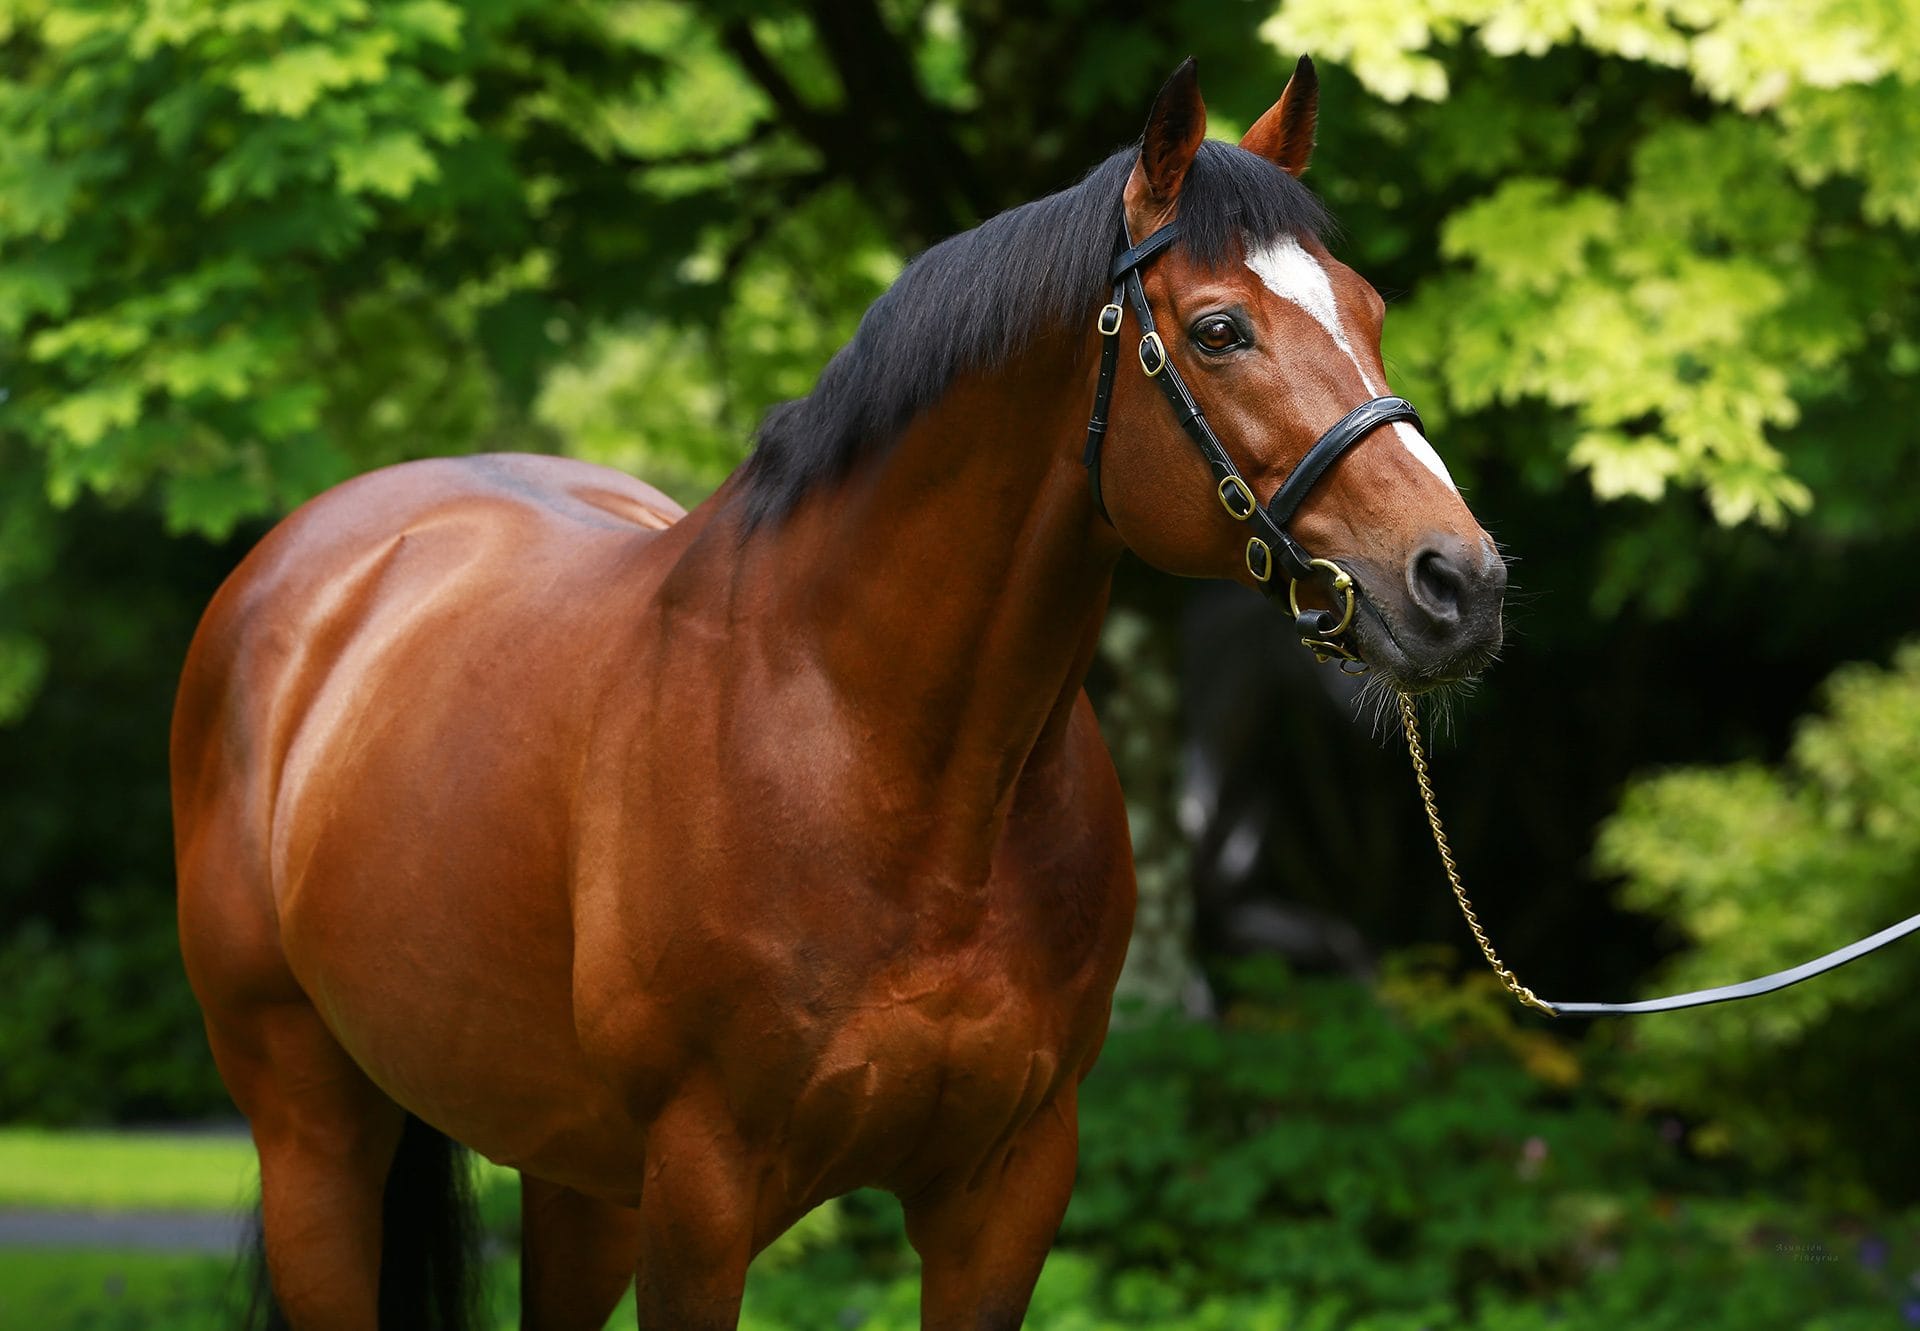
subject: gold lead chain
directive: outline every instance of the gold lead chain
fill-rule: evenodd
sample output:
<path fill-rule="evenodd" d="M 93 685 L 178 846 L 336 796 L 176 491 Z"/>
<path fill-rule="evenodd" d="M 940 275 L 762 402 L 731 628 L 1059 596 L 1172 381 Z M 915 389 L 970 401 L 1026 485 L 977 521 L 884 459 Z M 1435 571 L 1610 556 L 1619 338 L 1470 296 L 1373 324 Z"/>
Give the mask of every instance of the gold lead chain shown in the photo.
<path fill-rule="evenodd" d="M 1539 999 L 1501 962 L 1478 919 L 1465 891 L 1438 811 L 1418 726 L 1416 706 L 1411 696 L 1403 692 L 1397 695 L 1403 726 L 1424 808 L 1445 873 L 1463 916 L 1487 962 L 1509 991 L 1522 1003 L 1552 1016 L 1558 1015 L 1554 1008 Z"/>

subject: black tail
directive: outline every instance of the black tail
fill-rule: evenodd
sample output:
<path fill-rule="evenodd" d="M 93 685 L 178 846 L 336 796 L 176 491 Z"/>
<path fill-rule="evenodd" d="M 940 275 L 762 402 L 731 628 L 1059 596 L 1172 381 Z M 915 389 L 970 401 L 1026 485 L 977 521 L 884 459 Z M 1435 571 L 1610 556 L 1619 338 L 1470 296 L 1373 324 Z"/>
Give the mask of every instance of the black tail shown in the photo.
<path fill-rule="evenodd" d="M 238 1325 L 242 1331 L 292 1331 L 272 1292 L 265 1254 L 263 1229 L 259 1212 L 256 1206 L 248 1249 L 244 1258 L 245 1270 L 244 1315 Z"/>
<path fill-rule="evenodd" d="M 380 1328 L 426 1331 L 469 1331 L 480 1323 L 476 1309 L 479 1236 L 468 1152 L 439 1132 L 409 1114 L 385 1187 L 382 1216 L 383 1235 L 379 1298 Z M 251 1258 L 252 1278 L 244 1327 L 249 1331 L 288 1331 L 288 1324 L 272 1294 L 258 1224 Z"/>
<path fill-rule="evenodd" d="M 471 1159 L 465 1148 L 410 1115 L 384 1191 L 380 1311 L 382 1328 L 419 1328 L 423 1331 L 466 1331 L 476 1325 L 479 1231 L 472 1184 Z"/>

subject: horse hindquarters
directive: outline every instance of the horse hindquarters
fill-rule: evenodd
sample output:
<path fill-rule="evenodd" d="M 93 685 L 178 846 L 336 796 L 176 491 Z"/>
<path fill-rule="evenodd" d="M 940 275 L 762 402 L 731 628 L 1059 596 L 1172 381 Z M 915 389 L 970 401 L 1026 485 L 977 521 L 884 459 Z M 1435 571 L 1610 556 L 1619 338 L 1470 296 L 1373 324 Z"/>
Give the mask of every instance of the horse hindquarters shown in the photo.
<path fill-rule="evenodd" d="M 249 1121 L 261 1168 L 262 1246 L 271 1298 L 252 1310 L 257 1326 L 295 1331 L 362 1331 L 375 1326 L 461 1331 L 473 1324 L 468 1313 L 473 1254 L 471 1200 L 464 1189 L 462 1149 L 405 1112 L 374 1085 L 336 1042 L 305 997 L 273 997 L 251 1004 L 212 1001 L 203 993 L 210 1042 L 228 1090 Z"/>
<path fill-rule="evenodd" d="M 209 1032 L 223 1077 L 249 1121 L 260 1162 L 262 1239 L 272 1304 L 254 1310 L 259 1325 L 303 1331 L 359 1331 L 376 1326 L 461 1331 L 468 1327 L 473 1247 L 472 1204 L 465 1187 L 463 1150 L 395 1105 L 359 1071 L 304 1001 L 266 1006 L 250 1019 L 209 1013 Z"/>
<path fill-rule="evenodd" d="M 464 1192 L 461 1149 L 404 1111 L 375 1086 L 342 1049 L 282 966 L 276 984 L 249 965 L 245 941 L 192 928 L 202 921 L 190 875 L 182 874 L 182 931 L 194 940 L 187 951 L 217 1064 L 237 1105 L 248 1118 L 260 1162 L 262 1243 L 272 1299 L 253 1310 L 258 1327 L 312 1331 L 360 1331 L 377 1326 L 459 1331 L 467 1327 L 472 1240 L 471 1201 Z M 224 944 L 231 967 L 210 968 L 207 958 Z"/>
<path fill-rule="evenodd" d="M 229 705 L 230 661 L 221 660 L 222 635 L 212 634 L 190 656 L 176 710 L 171 757 L 182 953 L 221 1077 L 250 1126 L 261 1166 L 261 1242 L 268 1281 L 249 1314 L 256 1326 L 301 1331 L 363 1331 L 376 1325 L 456 1331 L 470 1324 L 464 1313 L 468 1276 L 456 1165 L 458 1147 L 407 1114 L 374 1084 L 335 1039 L 287 966 L 268 882 L 263 784 L 256 769 L 260 717 L 238 714 Z"/>

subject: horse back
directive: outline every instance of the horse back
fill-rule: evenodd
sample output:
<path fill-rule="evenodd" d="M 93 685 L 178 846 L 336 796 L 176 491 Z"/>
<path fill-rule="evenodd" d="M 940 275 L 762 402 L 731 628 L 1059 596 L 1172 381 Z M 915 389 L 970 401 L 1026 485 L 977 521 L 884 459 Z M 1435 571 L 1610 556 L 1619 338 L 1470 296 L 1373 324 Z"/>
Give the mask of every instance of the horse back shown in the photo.
<path fill-rule="evenodd" d="M 607 617 L 592 596 L 593 579 L 642 564 L 655 538 L 684 514 L 671 498 L 619 472 L 566 459 L 527 455 L 484 455 L 472 458 L 424 460 L 372 472 L 328 491 L 292 513 L 252 550 L 214 596 L 190 646 L 174 712 L 171 749 L 177 819 L 237 780 L 251 786 L 252 845 L 266 849 L 272 813 L 312 745 L 341 743 L 340 729 L 372 709 L 407 709 L 429 701 L 435 679 L 472 700 L 480 675 L 515 672 L 519 656 L 536 663 L 592 648 L 579 629 Z"/>

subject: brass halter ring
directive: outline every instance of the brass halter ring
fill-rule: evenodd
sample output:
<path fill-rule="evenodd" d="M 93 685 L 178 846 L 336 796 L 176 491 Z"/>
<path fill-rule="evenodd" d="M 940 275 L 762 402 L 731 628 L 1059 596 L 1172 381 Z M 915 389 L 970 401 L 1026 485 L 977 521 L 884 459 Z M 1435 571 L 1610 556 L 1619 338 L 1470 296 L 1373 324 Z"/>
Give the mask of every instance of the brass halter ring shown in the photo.
<path fill-rule="evenodd" d="M 1366 669 L 1365 663 L 1350 647 L 1338 640 L 1352 624 L 1356 609 L 1355 583 L 1351 575 L 1335 562 L 1322 558 L 1311 558 L 1308 568 L 1326 571 L 1330 576 L 1334 592 L 1345 599 L 1341 615 L 1336 625 L 1317 637 L 1302 637 L 1302 643 L 1314 652 L 1317 660 L 1323 663 L 1330 659 L 1339 659 L 1344 671 L 1348 662 L 1361 665 L 1361 673 Z M 1301 613 L 1298 591 L 1301 580 L 1291 579 L 1288 593 L 1290 608 L 1297 621 Z"/>

